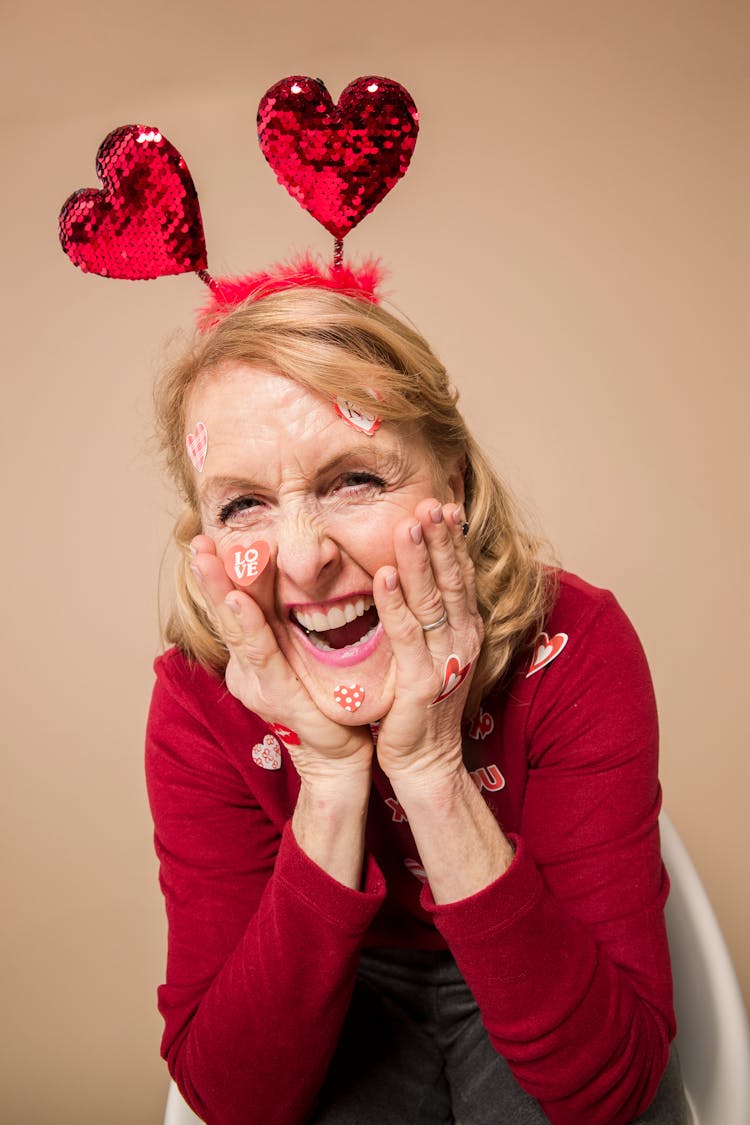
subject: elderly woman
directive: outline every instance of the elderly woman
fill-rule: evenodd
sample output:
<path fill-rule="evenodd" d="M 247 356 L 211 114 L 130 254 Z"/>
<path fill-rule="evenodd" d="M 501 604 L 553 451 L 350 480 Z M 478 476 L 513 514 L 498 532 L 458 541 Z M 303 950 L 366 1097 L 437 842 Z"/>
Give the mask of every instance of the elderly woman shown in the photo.
<path fill-rule="evenodd" d="M 632 628 L 612 596 L 542 562 L 540 545 L 522 526 L 508 494 L 467 430 L 445 370 L 420 335 L 381 308 L 323 288 L 294 289 L 242 304 L 211 329 L 163 379 L 157 393 L 158 420 L 170 470 L 186 503 L 175 533 L 181 550 L 168 650 L 157 660 L 146 764 L 170 932 L 167 977 L 158 997 L 166 1025 L 162 1051 L 187 1100 L 208 1123 L 552 1123 L 566 1125 L 683 1121 L 683 1094 L 669 1046 L 675 1030 L 663 910 L 668 884 L 659 853 L 656 713 L 647 663 Z"/>

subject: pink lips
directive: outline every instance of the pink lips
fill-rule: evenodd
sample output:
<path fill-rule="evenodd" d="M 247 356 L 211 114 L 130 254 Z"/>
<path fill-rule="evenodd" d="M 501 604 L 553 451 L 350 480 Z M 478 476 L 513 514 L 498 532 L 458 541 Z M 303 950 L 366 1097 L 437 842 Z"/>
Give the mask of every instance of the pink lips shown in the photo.
<path fill-rule="evenodd" d="M 322 664 L 337 667 L 347 667 L 359 663 L 367 658 L 374 652 L 381 640 L 384 633 L 382 625 L 378 624 L 372 636 L 362 642 L 336 650 L 325 651 L 316 647 L 301 630 L 296 630 L 296 635 L 306 651 Z"/>

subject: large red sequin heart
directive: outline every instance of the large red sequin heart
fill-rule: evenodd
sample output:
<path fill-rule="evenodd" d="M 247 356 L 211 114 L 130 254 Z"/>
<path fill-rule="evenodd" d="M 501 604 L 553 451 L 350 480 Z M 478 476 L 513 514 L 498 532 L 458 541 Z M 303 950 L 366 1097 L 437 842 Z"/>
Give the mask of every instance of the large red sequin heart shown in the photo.
<path fill-rule="evenodd" d="M 416 141 L 420 117 L 409 92 L 393 80 L 373 76 L 358 78 L 346 88 L 335 106 L 322 81 L 293 75 L 273 85 L 262 98 L 258 112 L 258 135 L 261 148 L 280 184 L 336 238 L 341 238 L 371 212 L 407 170 Z"/>
<path fill-rule="evenodd" d="M 193 181 L 181 155 L 156 128 L 129 124 L 116 129 L 105 138 L 97 153 L 96 170 L 104 189 L 82 189 L 72 194 L 61 209 L 59 224 L 60 238 L 64 250 L 71 260 L 84 271 L 110 277 L 140 280 L 206 269 L 207 261 L 200 209 Z"/>

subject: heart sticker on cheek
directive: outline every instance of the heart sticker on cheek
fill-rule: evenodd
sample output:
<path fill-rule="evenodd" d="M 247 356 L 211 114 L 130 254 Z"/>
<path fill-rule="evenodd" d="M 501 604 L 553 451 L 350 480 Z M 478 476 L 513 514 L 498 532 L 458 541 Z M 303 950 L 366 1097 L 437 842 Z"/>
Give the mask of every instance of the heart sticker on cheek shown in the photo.
<path fill-rule="evenodd" d="M 253 746 L 252 753 L 253 762 L 260 767 L 267 770 L 279 770 L 282 764 L 281 749 L 277 740 L 274 736 L 269 734 L 264 737 L 263 742 Z"/>
<path fill-rule="evenodd" d="M 258 540 L 248 546 L 240 545 L 231 549 L 224 558 L 224 565 L 226 573 L 235 585 L 245 588 L 251 585 L 262 573 L 268 564 L 270 556 L 270 547 L 266 541 Z"/>
<path fill-rule="evenodd" d="M 468 663 L 461 669 L 459 657 L 455 654 L 451 654 L 447 659 L 444 669 L 442 686 L 438 695 L 433 701 L 432 706 L 442 701 L 458 689 L 466 677 L 471 667 L 471 662 Z"/>
<path fill-rule="evenodd" d="M 189 457 L 197 472 L 202 472 L 205 462 L 207 450 L 207 430 L 204 422 L 198 422 L 193 432 L 186 435 L 186 444 Z"/>
<path fill-rule="evenodd" d="M 353 713 L 357 711 L 362 705 L 364 698 L 364 690 L 357 684 L 348 686 L 346 685 L 338 685 L 334 690 L 334 698 L 339 705 L 346 711 Z"/>

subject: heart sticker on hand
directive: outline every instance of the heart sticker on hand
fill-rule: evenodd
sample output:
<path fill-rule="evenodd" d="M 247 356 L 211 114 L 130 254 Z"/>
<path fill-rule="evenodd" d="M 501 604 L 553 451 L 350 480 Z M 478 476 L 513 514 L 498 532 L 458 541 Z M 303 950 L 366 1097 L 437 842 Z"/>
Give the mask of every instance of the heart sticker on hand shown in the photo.
<path fill-rule="evenodd" d="M 300 739 L 296 732 L 285 726 L 279 723 L 272 722 L 268 724 L 270 728 L 281 741 L 288 745 L 300 745 Z"/>
<path fill-rule="evenodd" d="M 248 546 L 241 545 L 231 548 L 224 558 L 224 565 L 226 573 L 235 585 L 245 588 L 250 586 L 257 579 L 267 566 L 270 556 L 270 547 L 266 541 L 258 540 Z"/>
<path fill-rule="evenodd" d="M 268 734 L 264 737 L 263 742 L 253 746 L 252 753 L 252 758 L 254 763 L 264 769 L 271 770 L 279 770 L 282 764 L 281 749 L 277 740 L 273 735 Z"/>
<path fill-rule="evenodd" d="M 459 657 L 455 654 L 451 654 L 447 659 L 444 669 L 442 686 L 438 695 L 433 701 L 431 705 L 434 705 L 442 701 L 458 689 L 463 681 L 466 677 L 471 667 L 471 662 L 468 663 L 461 669 Z"/>
<path fill-rule="evenodd" d="M 415 146 L 420 116 L 408 91 L 390 79 L 372 76 L 356 79 L 343 92 L 336 106 L 321 80 L 291 75 L 272 86 L 260 101 L 257 118 L 259 146 L 282 186 L 338 240 L 370 213 L 406 172 Z"/>
<path fill-rule="evenodd" d="M 334 688 L 334 698 L 339 705 L 346 711 L 351 712 L 356 712 L 361 706 L 364 700 L 364 690 L 360 686 L 356 685 L 339 685 Z"/>
<path fill-rule="evenodd" d="M 197 472 L 202 472 L 205 462 L 207 451 L 207 429 L 203 422 L 197 422 L 194 432 L 186 434 L 186 444 L 189 457 Z"/>
<path fill-rule="evenodd" d="M 536 640 L 534 654 L 530 668 L 526 675 L 528 678 L 548 665 L 561 653 L 568 641 L 568 634 L 560 632 L 550 638 L 546 632 L 542 632 Z"/>
<path fill-rule="evenodd" d="M 179 274 L 207 269 L 207 261 L 202 222 L 196 191 L 186 164 L 177 149 L 155 128 L 138 125 L 127 125 L 114 130 L 103 141 L 97 153 L 96 170 L 103 189 L 86 188 L 73 193 L 64 204 L 59 217 L 59 233 L 64 252 L 81 270 L 109 277 L 136 280 Z"/>

